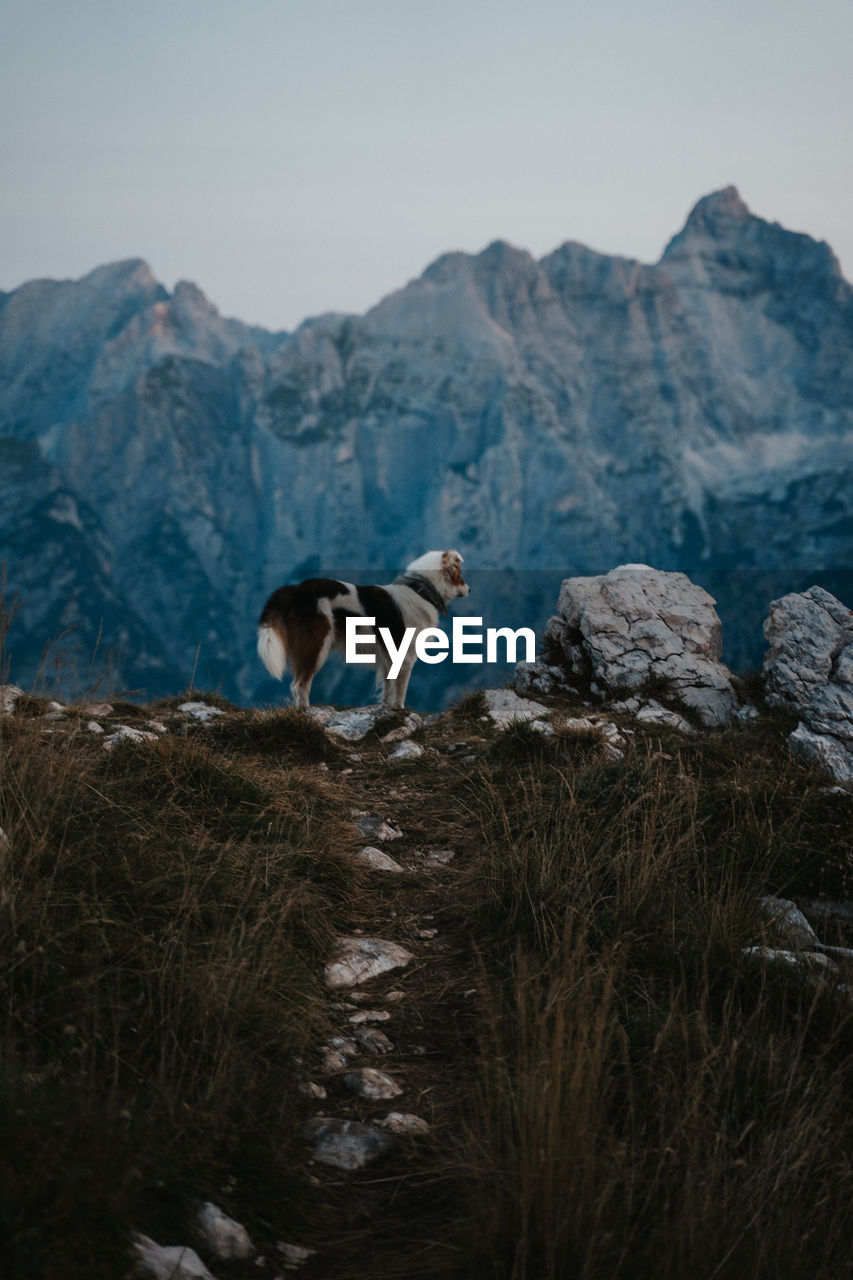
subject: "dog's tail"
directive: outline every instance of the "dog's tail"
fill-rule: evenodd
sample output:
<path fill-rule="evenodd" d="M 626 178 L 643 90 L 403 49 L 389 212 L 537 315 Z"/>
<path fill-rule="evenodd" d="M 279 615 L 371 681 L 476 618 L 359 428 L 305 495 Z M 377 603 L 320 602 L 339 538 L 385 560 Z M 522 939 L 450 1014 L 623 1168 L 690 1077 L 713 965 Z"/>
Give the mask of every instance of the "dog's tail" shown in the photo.
<path fill-rule="evenodd" d="M 281 680 L 287 664 L 287 618 L 292 602 L 292 589 L 287 586 L 276 591 L 265 606 L 260 618 L 258 627 L 257 650 L 260 658 L 268 672 L 274 679 Z"/>
<path fill-rule="evenodd" d="M 274 679 L 281 680 L 285 671 L 287 660 L 286 648 L 283 634 L 273 625 L 268 623 L 258 626 L 257 650 L 260 658 L 269 673 Z"/>

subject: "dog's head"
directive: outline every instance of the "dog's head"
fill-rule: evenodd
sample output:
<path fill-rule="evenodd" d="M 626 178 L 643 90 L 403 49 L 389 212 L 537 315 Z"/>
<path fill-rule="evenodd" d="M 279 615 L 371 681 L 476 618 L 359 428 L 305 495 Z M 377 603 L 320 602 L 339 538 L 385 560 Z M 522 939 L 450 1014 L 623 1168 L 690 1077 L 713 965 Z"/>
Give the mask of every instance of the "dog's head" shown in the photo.
<path fill-rule="evenodd" d="M 452 550 L 428 552 L 406 566 L 406 572 L 428 579 L 435 587 L 446 603 L 455 598 L 468 596 L 470 588 L 462 577 L 461 568 L 463 560 L 458 551 Z"/>

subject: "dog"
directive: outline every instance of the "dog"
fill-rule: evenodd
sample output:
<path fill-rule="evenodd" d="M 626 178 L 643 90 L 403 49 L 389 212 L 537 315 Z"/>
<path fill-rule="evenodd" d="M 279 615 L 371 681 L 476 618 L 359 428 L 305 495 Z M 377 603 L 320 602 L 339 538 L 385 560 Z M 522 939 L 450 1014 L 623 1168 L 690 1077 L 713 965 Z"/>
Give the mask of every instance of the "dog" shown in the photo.
<path fill-rule="evenodd" d="M 456 550 L 430 551 L 410 563 L 394 582 L 383 586 L 361 586 L 326 578 L 312 578 L 295 585 L 284 585 L 272 594 L 263 608 L 258 625 L 258 654 L 271 677 L 281 680 L 288 665 L 292 673 L 291 691 L 296 707 L 308 709 L 311 683 L 333 649 L 344 650 L 347 617 L 374 617 L 376 630 L 387 628 L 398 650 L 407 628 L 436 628 L 439 613 L 445 612 L 451 600 L 469 595 L 469 587 L 461 574 L 462 557 Z M 393 659 L 379 636 L 375 638 L 377 681 L 383 684 L 383 703 L 392 708 L 403 708 L 416 653 L 410 643 L 395 680 L 389 677 Z"/>

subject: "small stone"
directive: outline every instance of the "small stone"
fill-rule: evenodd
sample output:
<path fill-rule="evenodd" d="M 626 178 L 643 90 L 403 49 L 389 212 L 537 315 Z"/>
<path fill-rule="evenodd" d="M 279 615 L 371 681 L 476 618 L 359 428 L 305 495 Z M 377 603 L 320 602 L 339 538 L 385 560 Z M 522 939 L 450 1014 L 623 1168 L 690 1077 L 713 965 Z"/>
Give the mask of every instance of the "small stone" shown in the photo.
<path fill-rule="evenodd" d="M 105 738 L 103 745 L 105 750 L 110 751 L 122 742 L 133 742 L 140 743 L 148 741 L 156 741 L 157 735 L 149 731 L 142 730 L 126 725 L 119 725 L 112 734 Z"/>
<path fill-rule="evenodd" d="M 637 722 L 663 725 L 677 729 L 684 733 L 695 734 L 697 730 L 685 717 L 653 700 L 649 700 L 636 714 Z"/>
<path fill-rule="evenodd" d="M 366 1010 L 360 1010 L 350 1015 L 348 1019 L 351 1025 L 358 1026 L 373 1023 L 384 1022 L 390 1020 L 391 1016 L 388 1010 L 368 1009 Z"/>
<path fill-rule="evenodd" d="M 400 743 L 389 755 L 389 760 L 400 761 L 408 761 L 417 759 L 421 757 L 425 754 L 424 748 L 418 744 L 408 741 Z"/>
<path fill-rule="evenodd" d="M 411 737 L 423 724 L 422 718 L 416 713 L 412 712 L 407 715 L 405 720 L 401 725 L 385 734 L 380 740 L 382 743 L 387 744 L 395 742 L 400 742 L 407 738 Z"/>
<path fill-rule="evenodd" d="M 386 1100 L 400 1095 L 404 1091 L 391 1077 L 375 1068 L 362 1068 L 343 1075 L 343 1079 L 348 1088 L 360 1096 L 374 1100 Z"/>
<path fill-rule="evenodd" d="M 483 691 L 490 719 L 498 728 L 505 728 L 515 721 L 527 721 L 539 719 L 548 715 L 548 710 L 544 705 L 528 699 L 522 698 L 509 689 L 492 689 Z"/>
<path fill-rule="evenodd" d="M 196 1219 L 196 1226 L 207 1248 L 222 1260 L 243 1260 L 253 1256 L 257 1251 L 243 1225 L 228 1216 L 217 1206 L 210 1202 L 206 1202 L 201 1206 Z"/>
<path fill-rule="evenodd" d="M 354 1171 L 362 1168 L 392 1148 L 394 1139 L 388 1134 L 371 1125 L 355 1121 L 326 1117 L 314 1117 L 303 1127 L 302 1134 L 314 1142 L 312 1157 L 314 1161 L 345 1171 Z"/>
<path fill-rule="evenodd" d="M 308 713 L 323 723 L 327 732 L 346 741 L 360 741 L 373 729 L 377 722 L 389 715 L 389 708 L 383 704 L 374 704 L 363 708 L 352 708 L 338 711 L 325 708 L 309 708 Z"/>
<path fill-rule="evenodd" d="M 426 1136 L 430 1131 L 430 1125 L 422 1118 L 410 1113 L 389 1112 L 379 1124 L 384 1129 L 398 1136 Z"/>
<path fill-rule="evenodd" d="M 392 989 L 391 991 L 387 992 L 383 998 L 388 1003 L 398 1003 L 406 998 L 406 993 L 399 989 Z"/>
<path fill-rule="evenodd" d="M 193 1249 L 181 1246 L 161 1246 L 147 1236 L 135 1235 L 133 1248 L 136 1255 L 137 1269 L 154 1280 L 215 1280 Z"/>
<path fill-rule="evenodd" d="M 438 850 L 440 849 L 426 849 L 423 856 L 424 865 L 431 868 L 442 866 L 446 866 L 455 856 L 455 852 L 450 849 Z"/>
<path fill-rule="evenodd" d="M 438 934 L 438 928 L 428 928 L 426 929 L 421 929 L 417 931 L 417 938 L 427 940 L 435 938 Z"/>
<path fill-rule="evenodd" d="M 156 720 L 148 720 L 146 723 L 148 728 L 152 731 L 158 734 L 168 733 L 167 726 L 161 722 Z"/>
<path fill-rule="evenodd" d="M 346 1057 L 352 1057 L 357 1056 L 358 1050 L 355 1041 L 349 1038 L 337 1036 L 332 1036 L 327 1043 L 330 1049 Z"/>
<path fill-rule="evenodd" d="M 188 701 L 178 706 L 177 711 L 199 722 L 204 723 L 224 714 L 223 710 L 200 701 Z"/>
<path fill-rule="evenodd" d="M 285 1270 L 295 1271 L 318 1252 L 312 1248 L 279 1241 L 276 1246 L 278 1252 L 281 1256 Z"/>
<path fill-rule="evenodd" d="M 335 958 L 326 965 L 324 971 L 325 982 L 331 989 L 357 985 L 392 969 L 408 965 L 414 958 L 410 952 L 398 944 L 378 938 L 362 937 L 340 937 L 337 942 Z"/>
<path fill-rule="evenodd" d="M 372 846 L 366 846 L 354 855 L 354 859 L 356 863 L 370 867 L 371 869 L 394 873 L 401 873 L 405 870 L 397 861 L 383 851 Z"/>
<path fill-rule="evenodd" d="M 373 1027 L 366 1026 L 358 1028 L 356 1035 L 359 1043 L 364 1050 L 370 1053 L 384 1054 L 392 1051 L 394 1047 L 392 1042 L 385 1033 Z"/>
<path fill-rule="evenodd" d="M 95 720 L 91 720 L 87 723 L 86 727 L 88 731 L 96 734 L 101 735 L 105 733 L 104 727 Z"/>
<path fill-rule="evenodd" d="M 324 1100 L 327 1098 L 327 1091 L 323 1086 L 312 1081 L 305 1081 L 300 1084 L 299 1091 L 302 1095 L 313 1099 Z"/>
<path fill-rule="evenodd" d="M 403 837 L 403 832 L 390 825 L 379 815 L 375 813 L 367 813 L 357 817 L 356 825 L 366 840 L 386 841 L 385 842 Z"/>
<path fill-rule="evenodd" d="M 4 852 L 10 847 L 10 840 L 4 829 L 0 826 L 0 853 Z"/>
<path fill-rule="evenodd" d="M 85 705 L 83 709 L 84 714 L 97 718 L 105 718 L 111 716 L 114 712 L 113 704 L 105 703 L 93 703 Z"/>

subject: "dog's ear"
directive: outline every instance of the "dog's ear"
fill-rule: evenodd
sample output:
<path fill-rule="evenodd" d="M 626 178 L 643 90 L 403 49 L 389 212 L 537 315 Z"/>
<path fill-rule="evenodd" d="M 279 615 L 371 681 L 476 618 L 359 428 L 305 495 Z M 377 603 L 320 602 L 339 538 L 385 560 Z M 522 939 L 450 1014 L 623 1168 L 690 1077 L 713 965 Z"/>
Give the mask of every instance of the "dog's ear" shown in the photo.
<path fill-rule="evenodd" d="M 453 586 L 465 585 L 461 572 L 461 564 L 464 562 L 461 556 L 456 550 L 447 550 L 442 553 L 442 570 L 445 575 Z"/>

